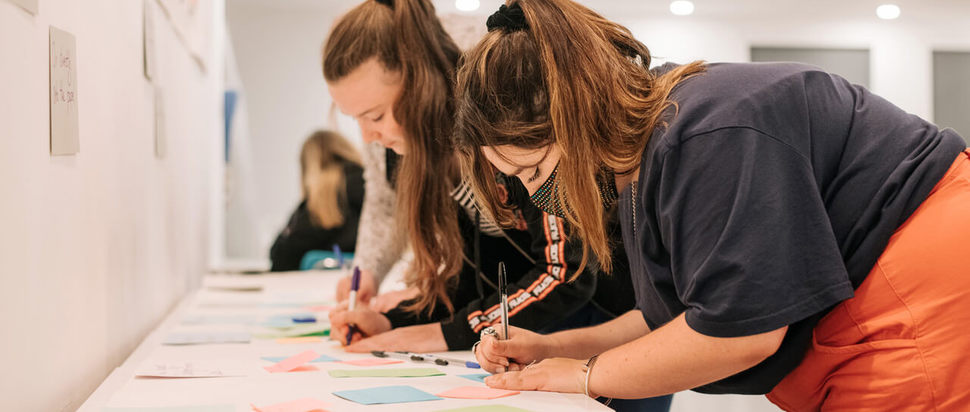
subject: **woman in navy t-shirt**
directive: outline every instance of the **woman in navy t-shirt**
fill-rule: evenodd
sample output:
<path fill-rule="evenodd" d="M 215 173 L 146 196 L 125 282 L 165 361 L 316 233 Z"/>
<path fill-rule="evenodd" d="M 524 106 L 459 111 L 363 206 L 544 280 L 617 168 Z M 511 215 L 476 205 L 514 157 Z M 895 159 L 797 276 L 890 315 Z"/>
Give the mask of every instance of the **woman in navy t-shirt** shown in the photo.
<path fill-rule="evenodd" d="M 466 55 L 459 75 L 455 139 L 482 200 L 500 220 L 505 212 L 487 178 L 494 169 L 522 180 L 538 206 L 571 222 L 591 261 L 610 262 L 610 239 L 602 216 L 617 206 L 639 309 L 601 326 L 543 336 L 516 328 L 507 342 L 484 337 L 475 354 L 489 371 L 516 371 L 488 378 L 489 386 L 574 392 L 620 398 L 653 396 L 690 389 L 708 393 L 765 394 L 783 409 L 856 408 L 888 409 L 906 405 L 951 411 L 970 404 L 970 335 L 961 331 L 970 320 L 970 156 L 961 137 L 905 112 L 867 90 L 811 66 L 796 64 L 711 64 L 665 65 L 649 71 L 650 53 L 626 29 L 569 0 L 513 0 L 488 19 L 489 34 Z"/>

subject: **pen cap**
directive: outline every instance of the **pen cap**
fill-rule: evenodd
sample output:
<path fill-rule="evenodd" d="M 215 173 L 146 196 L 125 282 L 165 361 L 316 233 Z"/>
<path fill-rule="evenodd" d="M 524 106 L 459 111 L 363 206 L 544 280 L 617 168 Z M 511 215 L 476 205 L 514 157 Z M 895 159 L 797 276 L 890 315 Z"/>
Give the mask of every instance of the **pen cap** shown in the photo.
<path fill-rule="evenodd" d="M 334 244 L 333 247 L 334 258 L 337 260 L 338 264 L 338 268 L 343 268 L 344 260 L 344 258 L 341 249 L 338 244 Z"/>
<path fill-rule="evenodd" d="M 355 266 L 351 280 L 351 290 L 355 291 L 359 289 L 361 273 L 360 272 L 360 268 Z"/>

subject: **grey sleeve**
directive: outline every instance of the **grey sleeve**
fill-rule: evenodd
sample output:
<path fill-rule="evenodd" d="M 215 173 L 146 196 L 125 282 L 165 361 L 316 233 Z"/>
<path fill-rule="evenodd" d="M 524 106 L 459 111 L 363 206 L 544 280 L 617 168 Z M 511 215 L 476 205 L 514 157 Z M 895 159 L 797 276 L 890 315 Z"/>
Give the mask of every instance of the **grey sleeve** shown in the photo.
<path fill-rule="evenodd" d="M 354 263 L 363 270 L 370 271 L 374 276 L 379 285 L 390 269 L 401 257 L 406 245 L 406 238 L 395 230 L 394 212 L 396 201 L 396 194 L 386 178 L 385 148 L 375 143 L 365 144 L 362 156 L 365 186 L 365 194 L 358 231 Z"/>

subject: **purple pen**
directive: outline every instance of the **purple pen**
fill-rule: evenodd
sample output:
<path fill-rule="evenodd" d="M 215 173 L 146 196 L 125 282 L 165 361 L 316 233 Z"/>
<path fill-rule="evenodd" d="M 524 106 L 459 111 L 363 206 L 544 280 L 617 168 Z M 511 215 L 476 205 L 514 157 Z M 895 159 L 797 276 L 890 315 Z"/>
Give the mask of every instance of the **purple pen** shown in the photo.
<path fill-rule="evenodd" d="M 354 312 L 357 299 L 357 295 L 360 283 L 360 276 L 361 276 L 359 267 L 355 266 L 351 280 L 351 284 L 349 296 L 350 301 L 348 307 L 350 312 Z M 346 342 L 348 346 L 351 342 L 352 337 L 356 330 L 355 326 L 351 324 L 346 337 Z"/>

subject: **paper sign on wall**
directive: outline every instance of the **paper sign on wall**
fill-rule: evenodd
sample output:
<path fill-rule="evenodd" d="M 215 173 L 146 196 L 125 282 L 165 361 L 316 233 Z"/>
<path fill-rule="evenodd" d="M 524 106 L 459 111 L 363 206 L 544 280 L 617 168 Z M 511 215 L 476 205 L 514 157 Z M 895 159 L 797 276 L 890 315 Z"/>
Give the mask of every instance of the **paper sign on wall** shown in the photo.
<path fill-rule="evenodd" d="M 78 108 L 77 77 L 77 58 L 75 44 L 75 37 L 69 33 L 51 26 L 50 31 L 50 147 L 51 155 L 72 155 L 79 152 Z"/>
<path fill-rule="evenodd" d="M 32 14 L 36 15 L 38 11 L 38 6 L 39 0 L 8 0 L 12 3 L 19 6 Z"/>

